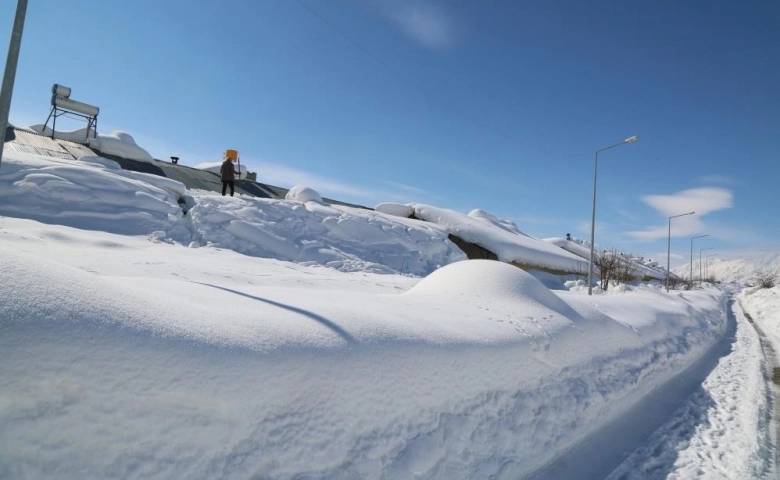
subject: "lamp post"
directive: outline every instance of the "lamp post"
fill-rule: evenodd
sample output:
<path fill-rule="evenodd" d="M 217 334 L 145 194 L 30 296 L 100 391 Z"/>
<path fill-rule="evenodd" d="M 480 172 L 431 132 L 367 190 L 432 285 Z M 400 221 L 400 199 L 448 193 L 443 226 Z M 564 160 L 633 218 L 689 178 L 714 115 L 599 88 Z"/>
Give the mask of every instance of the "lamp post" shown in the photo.
<path fill-rule="evenodd" d="M 670 291 L 669 290 L 670 262 L 670 242 L 671 234 L 670 236 L 671 230 L 671 219 L 683 216 L 695 214 L 695 210 L 690 212 L 686 213 L 669 217 L 668 224 L 668 235 L 667 258 L 667 265 L 666 288 L 666 292 Z"/>
<path fill-rule="evenodd" d="M 597 183 L 598 159 L 598 154 L 603 151 L 625 144 L 633 143 L 638 140 L 638 136 L 634 135 L 621 142 L 599 149 L 595 153 L 594 179 L 592 210 L 592 218 L 590 244 L 590 254 L 588 280 L 588 295 L 592 295 L 592 281 L 594 256 L 595 236 L 595 221 L 596 205 Z"/>
<path fill-rule="evenodd" d="M 12 94 L 18 61 L 24 23 L 28 0 L 18 0 L 14 23 L 12 30 L 2 84 L 0 91 L 0 137 L 0 164 L 2 161 L 2 154 L 8 122 Z"/>
<path fill-rule="evenodd" d="M 708 247 L 700 249 L 700 260 L 699 264 L 700 268 L 700 273 L 699 282 L 701 286 L 702 274 L 702 252 L 703 250 L 707 250 L 714 249 L 714 247 Z"/>
<path fill-rule="evenodd" d="M 708 272 L 709 258 L 715 256 L 719 255 L 717 254 L 711 254 L 706 256 L 705 257 L 705 274 L 704 272 L 705 277 L 708 277 Z"/>
<path fill-rule="evenodd" d="M 690 265 L 690 282 L 689 286 L 691 290 L 693 287 L 693 275 L 692 277 L 693 271 L 692 265 L 693 259 L 693 240 L 695 239 L 708 237 L 710 235 L 709 234 L 698 236 L 691 238 L 691 244 Z"/>

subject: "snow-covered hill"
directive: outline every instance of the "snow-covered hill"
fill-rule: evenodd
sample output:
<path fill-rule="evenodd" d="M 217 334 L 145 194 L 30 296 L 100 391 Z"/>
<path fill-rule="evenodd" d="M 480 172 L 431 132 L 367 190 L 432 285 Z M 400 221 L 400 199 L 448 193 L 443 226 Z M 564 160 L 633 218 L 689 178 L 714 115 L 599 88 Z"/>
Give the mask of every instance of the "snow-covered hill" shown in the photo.
<path fill-rule="evenodd" d="M 742 285 L 753 283 L 759 274 L 768 273 L 776 273 L 780 281 L 780 252 L 766 252 L 762 254 L 754 254 L 747 257 L 722 259 L 717 257 L 711 258 L 707 263 L 703 262 L 701 266 L 704 278 L 712 276 L 719 281 L 736 283 Z M 691 263 L 687 263 L 671 270 L 684 278 L 690 278 Z M 700 265 L 698 259 L 693 262 L 694 278 L 698 278 Z"/>

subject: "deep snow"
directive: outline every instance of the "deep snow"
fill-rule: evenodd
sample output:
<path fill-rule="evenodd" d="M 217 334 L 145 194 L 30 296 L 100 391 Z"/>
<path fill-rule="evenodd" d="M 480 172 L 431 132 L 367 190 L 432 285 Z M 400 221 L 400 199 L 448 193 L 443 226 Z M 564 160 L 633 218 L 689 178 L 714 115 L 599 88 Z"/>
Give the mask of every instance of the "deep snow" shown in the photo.
<path fill-rule="evenodd" d="M 768 425 L 769 397 L 755 338 L 738 312 L 728 316 L 728 291 L 713 289 L 667 293 L 655 283 L 622 287 L 589 298 L 580 283 L 568 281 L 569 290 L 550 290 L 532 275 L 500 261 L 470 261 L 446 238 L 453 227 L 477 241 L 496 242 L 502 255 L 540 256 L 539 263 L 570 261 L 574 256 L 527 236 L 511 224 L 484 213 L 468 216 L 437 207 L 409 204 L 417 218 L 439 217 L 434 223 L 399 217 L 402 207 L 375 212 L 306 201 L 222 197 L 209 192 L 186 191 L 175 181 L 121 171 L 104 158 L 67 162 L 14 153 L 0 166 L 0 319 L 0 477 L 25 478 L 250 478 L 511 478 L 578 471 L 562 464 L 592 439 L 614 454 L 580 461 L 617 478 L 675 478 L 730 478 L 773 473 L 772 448 L 750 438 L 775 440 Z M 679 415 L 643 420 L 650 438 L 604 434 L 615 426 L 631 427 L 634 410 L 648 395 L 675 396 Z M 685 379 L 691 365 L 717 364 L 691 398 L 682 396 L 673 382 Z"/>

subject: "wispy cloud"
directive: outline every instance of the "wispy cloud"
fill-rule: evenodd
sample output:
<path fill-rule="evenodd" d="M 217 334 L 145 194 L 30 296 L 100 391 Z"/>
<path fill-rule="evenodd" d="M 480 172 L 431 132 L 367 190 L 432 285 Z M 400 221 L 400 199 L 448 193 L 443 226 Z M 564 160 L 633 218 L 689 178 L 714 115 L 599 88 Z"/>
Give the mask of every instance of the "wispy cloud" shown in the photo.
<path fill-rule="evenodd" d="M 430 1 L 395 1 L 382 3 L 382 12 L 403 30 L 405 34 L 428 48 L 435 49 L 446 49 L 456 45 L 460 36 L 455 19 L 449 12 Z"/>
<path fill-rule="evenodd" d="M 711 174 L 712 175 L 707 175 L 697 178 L 695 182 L 699 183 L 713 185 L 711 184 L 728 185 L 733 185 L 737 183 L 736 179 L 725 175 Z"/>
<path fill-rule="evenodd" d="M 336 194 L 365 199 L 375 199 L 375 192 L 365 187 L 346 183 L 326 177 L 319 176 L 283 165 L 276 164 L 270 162 L 262 161 L 260 162 L 252 162 L 258 165 L 258 180 L 263 182 L 288 188 L 298 185 L 303 185 L 315 189 L 320 193 L 327 196 L 332 196 Z"/>
<path fill-rule="evenodd" d="M 667 259 L 667 251 L 655 253 L 655 256 L 649 255 L 644 258 L 651 259 L 657 262 L 665 268 Z M 679 254 L 670 251 L 669 256 L 670 261 L 674 262 L 678 264 L 683 261 L 688 262 L 688 256 Z"/>
<path fill-rule="evenodd" d="M 414 186 L 392 181 L 383 181 L 384 184 L 390 187 L 395 190 L 405 193 L 416 195 L 426 195 L 429 193 L 425 190 Z"/>
<path fill-rule="evenodd" d="M 639 218 L 636 214 L 629 210 L 624 208 L 617 207 L 616 212 L 623 217 L 632 222 L 636 222 Z"/>
<path fill-rule="evenodd" d="M 674 222 L 673 236 L 689 236 L 704 232 L 707 228 L 702 219 L 705 214 L 733 207 L 733 195 L 730 190 L 718 187 L 705 187 L 685 190 L 672 195 L 649 195 L 642 197 L 642 201 L 667 217 L 695 210 L 695 215 L 677 217 Z M 636 239 L 650 241 L 666 237 L 669 233 L 668 223 L 660 226 L 651 227 L 644 230 L 627 232 L 628 235 Z"/>

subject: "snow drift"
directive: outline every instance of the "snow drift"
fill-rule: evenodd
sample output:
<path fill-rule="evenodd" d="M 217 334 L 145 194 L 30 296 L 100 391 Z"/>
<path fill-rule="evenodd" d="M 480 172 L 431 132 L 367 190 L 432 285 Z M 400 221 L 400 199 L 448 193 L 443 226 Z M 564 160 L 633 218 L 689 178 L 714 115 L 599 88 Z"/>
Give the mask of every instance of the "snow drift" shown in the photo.
<path fill-rule="evenodd" d="M 213 277 L 205 281 L 179 279 L 162 269 L 154 275 L 115 271 L 97 275 L 63 264 L 56 258 L 20 252 L 20 240 L 0 245 L 0 274 L 16 281 L 0 285 L 0 310 L 7 319 L 0 342 L 4 355 L 0 401 L 0 440 L 7 446 L 0 459 L 9 475 L 57 476 L 63 478 L 146 476 L 245 477 L 484 478 L 492 475 L 515 479 L 545 465 L 695 360 L 716 339 L 724 324 L 717 295 L 699 293 L 695 311 L 688 301 L 658 302 L 663 294 L 639 290 L 645 322 L 636 323 L 622 313 L 636 308 L 636 298 L 603 297 L 602 308 L 619 314 L 614 318 L 581 300 L 559 298 L 527 274 L 501 262 L 467 261 L 445 267 L 405 295 L 342 291 L 345 279 L 330 272 L 330 288 L 316 288 L 326 269 L 293 288 L 239 284 Z M 510 286 L 499 294 L 480 286 L 479 278 Z M 268 275 L 283 275 L 283 264 L 256 263 Z M 475 283 L 470 291 L 464 274 Z"/>
<path fill-rule="evenodd" d="M 181 219 L 182 211 L 178 204 L 178 199 L 184 197 L 186 191 L 181 183 L 162 177 L 116 169 L 109 160 L 86 157 L 81 162 L 56 159 L 49 157 L 26 156 L 15 152 L 8 152 L 4 157 L 0 174 L 0 214 L 23 218 L 32 218 L 45 222 L 126 234 L 146 234 L 152 231 L 165 228 Z"/>
<path fill-rule="evenodd" d="M 414 203 L 414 219 L 316 202 L 222 197 L 211 192 L 181 191 L 179 182 L 117 170 L 111 162 L 93 158 L 67 162 L 13 152 L 0 168 L 0 276 L 14 281 L 0 282 L 0 477 L 65 478 L 519 478 L 533 474 L 582 443 L 710 352 L 727 331 L 726 294 L 715 289 L 667 294 L 655 285 L 629 286 L 592 298 L 575 291 L 551 291 L 528 273 L 503 262 L 467 259 L 447 238 L 453 232 L 496 249 L 502 259 L 562 267 L 577 259 L 484 213 L 471 216 Z M 185 216 L 177 205 L 181 200 L 189 207 Z M 396 272 L 426 276 L 420 281 Z"/>

